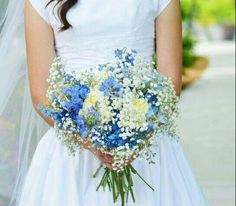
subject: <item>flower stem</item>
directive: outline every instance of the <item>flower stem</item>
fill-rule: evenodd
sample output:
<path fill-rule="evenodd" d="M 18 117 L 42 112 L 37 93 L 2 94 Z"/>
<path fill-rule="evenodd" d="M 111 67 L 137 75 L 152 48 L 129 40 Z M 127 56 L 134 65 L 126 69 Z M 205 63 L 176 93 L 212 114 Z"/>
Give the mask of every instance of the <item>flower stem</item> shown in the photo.
<path fill-rule="evenodd" d="M 148 187 L 154 191 L 156 190 L 151 186 L 151 185 L 147 183 L 147 181 L 143 179 L 143 178 L 131 164 L 127 166 L 130 167 L 132 172 L 138 176 Z"/>
<path fill-rule="evenodd" d="M 125 206 L 125 202 L 128 202 L 129 198 L 130 194 L 131 195 L 132 201 L 135 202 L 135 197 L 133 189 L 134 185 L 132 174 L 136 175 L 150 188 L 154 191 L 154 188 L 148 184 L 132 165 L 127 165 L 124 169 L 123 171 L 119 171 L 111 170 L 107 168 L 104 168 L 104 173 L 98 186 L 97 187 L 97 192 L 102 186 L 104 190 L 107 189 L 112 192 L 113 198 L 114 203 L 116 203 L 120 198 L 121 202 L 121 206 Z M 103 166 L 101 164 L 100 166 L 93 176 L 95 179 Z"/>
<path fill-rule="evenodd" d="M 93 178 L 96 178 L 98 174 L 103 166 L 102 162 L 96 171 L 93 176 Z"/>

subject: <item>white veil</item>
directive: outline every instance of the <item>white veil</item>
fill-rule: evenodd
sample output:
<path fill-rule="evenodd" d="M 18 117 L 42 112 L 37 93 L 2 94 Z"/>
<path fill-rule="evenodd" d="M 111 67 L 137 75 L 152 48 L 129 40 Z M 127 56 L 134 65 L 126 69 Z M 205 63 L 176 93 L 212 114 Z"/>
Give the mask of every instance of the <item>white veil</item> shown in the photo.
<path fill-rule="evenodd" d="M 21 192 L 22 187 L 32 156 L 40 137 L 46 132 L 47 126 L 34 111 L 31 101 L 29 90 L 29 86 L 27 78 L 26 53 L 24 34 L 24 8 L 25 0 L 9 0 L 8 7 L 4 10 L 5 14 L 0 25 L 0 204 L 3 203 L 12 206 L 17 205 L 17 201 Z"/>

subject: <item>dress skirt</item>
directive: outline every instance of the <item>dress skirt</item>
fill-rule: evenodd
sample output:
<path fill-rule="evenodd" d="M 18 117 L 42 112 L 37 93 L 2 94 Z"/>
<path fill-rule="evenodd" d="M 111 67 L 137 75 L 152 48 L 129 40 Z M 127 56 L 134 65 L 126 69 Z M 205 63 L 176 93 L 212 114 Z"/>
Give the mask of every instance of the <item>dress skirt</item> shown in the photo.
<path fill-rule="evenodd" d="M 91 152 L 85 150 L 79 153 L 74 156 L 70 155 L 67 149 L 60 141 L 57 137 L 55 130 L 51 127 L 41 140 L 38 145 L 31 164 L 24 186 L 20 201 L 19 206 L 120 206 L 120 202 L 113 204 L 112 194 L 108 191 L 99 190 L 97 193 L 96 188 L 101 178 L 103 172 L 101 170 L 97 178 L 93 178 L 93 175 L 101 163 Z M 144 160 L 134 160 L 133 165 L 144 178 L 156 190 L 153 191 L 141 181 L 138 177 L 134 177 L 134 190 L 136 198 L 135 204 L 131 199 L 126 206 L 207 206 L 205 198 L 193 174 L 179 142 L 164 135 L 156 136 L 158 145 L 156 148 L 157 152 L 155 159 L 155 164 L 150 164 Z"/>

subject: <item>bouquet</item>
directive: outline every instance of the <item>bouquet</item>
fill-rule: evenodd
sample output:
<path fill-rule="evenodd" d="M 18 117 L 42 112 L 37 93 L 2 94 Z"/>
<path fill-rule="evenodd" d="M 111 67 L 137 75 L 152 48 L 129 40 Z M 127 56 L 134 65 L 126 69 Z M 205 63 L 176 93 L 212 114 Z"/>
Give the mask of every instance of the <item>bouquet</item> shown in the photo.
<path fill-rule="evenodd" d="M 104 153 L 112 156 L 114 160 L 112 169 L 104 167 L 104 173 L 97 190 L 101 188 L 108 189 L 112 192 L 114 202 L 120 199 L 122 206 L 124 206 L 130 196 L 135 202 L 135 195 L 133 191 L 133 175 L 137 175 L 153 190 L 152 186 L 148 184 L 132 165 L 129 162 L 137 157 L 144 158 L 150 163 L 154 163 L 153 158 L 156 154 L 154 147 L 155 143 L 155 137 L 161 133 L 167 133 L 171 137 L 175 137 L 175 118 L 178 113 L 177 104 L 178 100 L 171 79 L 158 73 L 153 63 L 146 63 L 136 51 L 125 48 L 121 49 L 116 49 L 114 53 L 114 61 L 103 64 L 77 72 L 67 72 L 64 61 L 60 58 L 56 58 L 53 63 L 50 71 L 50 75 L 48 80 L 49 86 L 47 93 L 48 102 L 44 105 L 39 105 L 39 108 L 45 116 L 51 117 L 55 122 L 55 128 L 60 139 L 66 146 L 72 155 L 82 148 L 81 143 L 89 141 L 91 147 Z M 101 168 L 95 173 L 95 177 Z"/>

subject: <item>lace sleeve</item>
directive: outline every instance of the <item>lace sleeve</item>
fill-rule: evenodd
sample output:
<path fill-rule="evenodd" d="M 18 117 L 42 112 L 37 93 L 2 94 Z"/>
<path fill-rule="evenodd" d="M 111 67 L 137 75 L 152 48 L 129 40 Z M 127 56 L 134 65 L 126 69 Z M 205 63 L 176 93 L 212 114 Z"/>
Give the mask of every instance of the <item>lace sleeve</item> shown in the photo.
<path fill-rule="evenodd" d="M 50 24 L 48 16 L 47 7 L 46 9 L 47 2 L 44 0 L 29 0 L 31 4 L 38 14 L 49 24 Z"/>
<path fill-rule="evenodd" d="M 171 1 L 172 0 L 156 0 L 156 5 L 155 3 L 156 7 L 156 17 L 160 15 L 169 4 Z"/>

